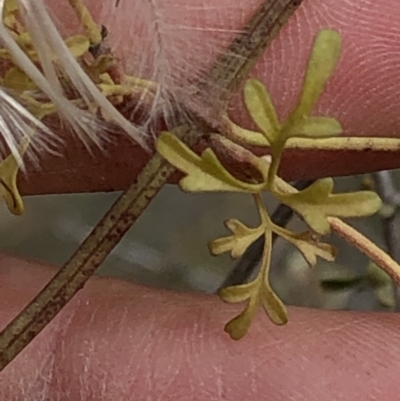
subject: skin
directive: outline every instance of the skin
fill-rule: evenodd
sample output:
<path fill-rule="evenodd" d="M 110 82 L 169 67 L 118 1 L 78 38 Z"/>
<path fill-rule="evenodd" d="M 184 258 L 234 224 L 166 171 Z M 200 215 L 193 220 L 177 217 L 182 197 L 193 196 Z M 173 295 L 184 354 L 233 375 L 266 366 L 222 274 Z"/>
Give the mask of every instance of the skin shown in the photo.
<path fill-rule="evenodd" d="M 394 314 L 331 312 L 290 308 L 290 323 L 284 327 L 275 327 L 260 313 L 246 338 L 239 342 L 232 342 L 221 328 L 240 308 L 223 304 L 214 296 L 175 293 L 147 288 L 111 279 L 93 278 L 51 325 L 0 375 L 0 399 L 19 400 L 126 400 L 247 400 L 256 399 L 279 400 L 355 400 L 396 399 L 400 389 L 397 373 L 400 368 L 400 318 Z M 312 39 L 318 27 L 339 27 L 345 41 L 343 58 L 318 107 L 317 112 L 337 116 L 351 135 L 396 135 L 400 127 L 397 94 L 400 87 L 400 6 L 397 0 L 373 1 L 324 0 L 322 8 L 317 1 L 307 1 L 264 56 L 254 73 L 268 85 L 280 112 L 284 114 L 293 104 Z M 42 170 L 21 183 L 24 193 L 57 192 L 55 176 L 66 191 L 107 189 L 124 187 L 122 176 L 129 178 L 143 159 L 143 153 L 121 141 L 111 147 L 114 156 L 118 154 L 117 162 L 104 158 L 90 159 L 67 142 L 67 158 L 45 158 Z M 0 321 L 4 326 L 54 274 L 54 267 L 3 255 L 0 259 Z M 354 156 L 342 152 L 327 159 L 318 154 L 293 156 L 291 178 L 297 178 L 318 168 L 319 173 L 346 171 L 349 175 L 354 172 Z M 235 7 L 227 8 L 232 14 L 229 23 L 237 27 L 258 1 L 234 0 Z M 359 159 L 357 168 L 382 167 L 386 161 L 370 155 Z M 220 13 L 203 11 L 199 17 L 215 27 L 224 23 Z M 124 18 L 119 28 L 108 22 L 118 45 L 118 33 L 124 34 Z M 191 8 L 181 7 L 190 21 Z M 216 4 L 211 0 L 202 0 L 203 5 Z M 99 167 L 100 174 L 89 174 Z M 219 3 L 227 7 L 229 2 L 225 0 Z"/>
<path fill-rule="evenodd" d="M 368 0 L 351 1 L 347 0 L 306 0 L 260 60 L 252 74 L 265 83 L 281 116 L 285 116 L 295 105 L 312 42 L 318 30 L 327 27 L 339 30 L 343 37 L 342 58 L 316 108 L 314 113 L 336 117 L 343 125 L 345 135 L 366 136 L 397 136 L 400 131 L 400 116 L 396 94 L 400 92 L 400 40 L 400 8 L 398 0 L 387 0 L 379 2 Z M 174 0 L 163 1 L 154 9 L 155 0 L 122 0 L 118 9 L 112 8 L 116 0 L 90 0 L 86 3 L 92 7 L 95 17 L 109 28 L 111 45 L 129 74 L 154 75 L 153 55 L 161 53 L 162 66 L 157 70 L 157 77 L 173 88 L 180 87 L 182 79 L 200 75 L 228 42 L 236 30 L 243 25 L 262 0 L 182 0 L 173 8 Z M 20 191 L 25 194 L 102 191 L 124 189 L 132 182 L 149 156 L 123 134 L 104 144 L 105 151 L 92 146 L 93 156 L 89 155 L 83 144 L 71 135 L 64 134 L 66 146 L 61 152 L 66 156 L 42 155 L 39 169 L 30 174 L 20 177 Z M 376 170 L 400 167 L 400 150 L 389 154 L 367 151 L 357 152 L 344 150 L 327 152 L 310 151 L 286 151 L 281 173 L 288 180 L 307 179 L 325 176 L 348 175 Z M 72 33 L 75 20 L 65 1 L 51 0 L 51 4 L 57 5 L 55 12 L 65 30 Z M 233 101 L 231 114 L 238 123 L 248 126 L 247 118 L 239 94 Z M 178 30 L 177 25 L 197 28 Z"/>
<path fill-rule="evenodd" d="M 396 397 L 400 389 L 397 373 L 400 368 L 400 318 L 394 314 L 331 312 L 294 308 L 289 308 L 290 320 L 286 327 L 276 327 L 260 312 L 247 336 L 240 342 L 233 342 L 222 330 L 223 324 L 239 311 L 239 307 L 221 303 L 215 296 L 181 294 L 146 288 L 113 279 L 94 278 L 67 307 L 0 376 L 0 399 L 27 400 L 47 399 L 52 400 L 141 400 L 156 399 L 180 401 L 189 400 L 249 400 L 253 399 L 280 400 L 370 400 Z M 4 255 L 0 260 L 0 283 L 1 297 L 0 322 L 4 324 L 28 302 L 50 277 L 53 269 L 42 264 L 25 261 Z"/>

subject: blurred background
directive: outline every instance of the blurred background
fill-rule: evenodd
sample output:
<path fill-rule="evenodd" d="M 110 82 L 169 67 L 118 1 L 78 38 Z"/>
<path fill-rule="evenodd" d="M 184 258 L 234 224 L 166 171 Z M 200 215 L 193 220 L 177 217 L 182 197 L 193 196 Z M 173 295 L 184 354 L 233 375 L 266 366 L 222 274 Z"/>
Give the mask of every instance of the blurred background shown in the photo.
<path fill-rule="evenodd" d="M 112 276 L 152 286 L 158 286 L 181 291 L 215 292 L 233 269 L 235 262 L 227 255 L 214 257 L 209 254 L 207 244 L 210 240 L 229 234 L 222 223 L 229 218 L 236 218 L 251 226 L 258 225 L 258 216 L 251 195 L 223 194 L 205 194 L 195 195 L 183 193 L 177 186 L 167 186 L 161 191 L 144 214 L 100 268 L 98 274 Z M 390 279 L 372 264 L 364 256 L 337 237 L 327 239 L 340 250 L 336 263 L 320 261 L 316 267 L 310 268 L 299 253 L 289 244 L 280 239 L 274 244 L 271 277 L 272 286 L 287 304 L 330 309 L 396 310 L 396 291 Z M 70 256 L 115 200 L 120 193 L 101 193 L 26 197 L 25 202 L 26 211 L 22 217 L 11 216 L 2 203 L 0 211 L 1 224 L 0 231 L 1 251 L 49 262 L 61 266 Z M 369 218 L 349 222 L 383 248 L 388 246 L 385 231 L 388 216 L 394 213 L 396 209 L 385 206 L 381 213 Z M 374 183 L 374 176 L 358 176 L 335 179 L 335 191 L 353 191 Z M 290 229 L 301 230 L 305 228 L 300 219 L 294 218 L 289 225 Z M 265 201 L 271 213 L 278 206 L 272 198 L 266 196 Z M 387 173 L 394 184 L 400 173 Z"/>

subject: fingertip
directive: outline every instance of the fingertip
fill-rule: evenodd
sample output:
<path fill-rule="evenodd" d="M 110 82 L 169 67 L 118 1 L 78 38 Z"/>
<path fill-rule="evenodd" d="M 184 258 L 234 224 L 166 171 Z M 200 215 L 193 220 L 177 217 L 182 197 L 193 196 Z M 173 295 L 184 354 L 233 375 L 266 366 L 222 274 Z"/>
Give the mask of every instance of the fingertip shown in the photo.
<path fill-rule="evenodd" d="M 400 366 L 400 321 L 397 314 L 385 314 L 346 312 L 329 312 L 296 308 L 289 308 L 290 320 L 285 327 L 274 326 L 260 310 L 247 336 L 242 341 L 232 341 L 223 330 L 223 325 L 237 313 L 241 307 L 224 304 L 214 296 L 178 293 L 142 287 L 114 279 L 94 278 L 88 284 L 60 314 L 1 375 L 0 392 L 18 399 L 30 389 L 32 394 L 67 400 L 86 398 L 96 400 L 131 399 L 134 393 L 137 400 L 163 396 L 165 400 L 207 400 L 220 397 L 233 400 L 258 398 L 268 394 L 270 400 L 291 399 L 372 399 L 379 394 L 394 397 L 400 389 L 396 374 Z M 53 274 L 53 268 L 3 256 L 0 260 L 0 274 L 10 291 L 3 292 L 0 313 L 1 324 L 10 319 L 10 305 L 19 310 Z"/>

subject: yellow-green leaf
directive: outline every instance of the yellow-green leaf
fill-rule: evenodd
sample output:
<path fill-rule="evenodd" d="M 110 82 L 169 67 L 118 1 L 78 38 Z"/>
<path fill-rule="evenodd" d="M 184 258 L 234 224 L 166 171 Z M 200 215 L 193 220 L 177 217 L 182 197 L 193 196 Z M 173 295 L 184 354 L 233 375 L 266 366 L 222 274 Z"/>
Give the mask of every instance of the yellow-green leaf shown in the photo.
<path fill-rule="evenodd" d="M 287 133 L 287 137 L 307 137 L 320 138 L 337 136 L 341 134 L 343 130 L 340 124 L 336 119 L 328 117 L 312 117 L 305 117 L 301 120 L 297 121 L 293 126 L 291 126 Z"/>
<path fill-rule="evenodd" d="M 258 290 L 255 288 L 259 285 L 259 281 L 253 281 L 244 284 L 226 287 L 219 290 L 218 294 L 223 301 L 230 303 L 238 303 L 243 302 L 251 297 L 254 292 Z"/>
<path fill-rule="evenodd" d="M 3 83 L 4 86 L 19 92 L 23 92 L 25 91 L 37 89 L 37 85 L 26 75 L 24 71 L 23 71 L 17 67 L 12 67 L 8 69 L 4 76 Z"/>
<path fill-rule="evenodd" d="M 359 217 L 371 215 L 380 209 L 381 205 L 381 201 L 376 193 L 369 191 L 363 191 L 341 194 L 332 194 L 333 181 L 330 177 L 316 182 L 309 187 L 302 191 L 294 194 L 282 194 L 276 191 L 275 194 L 281 201 L 289 206 L 303 217 L 307 224 L 316 232 L 320 234 L 326 234 L 330 231 L 330 227 L 327 217 Z"/>
<path fill-rule="evenodd" d="M 318 242 L 314 240 L 312 235 L 310 232 L 296 233 L 291 232 L 281 227 L 275 226 L 276 230 L 274 230 L 276 233 L 299 249 L 305 259 L 311 267 L 316 265 L 317 260 L 317 256 L 318 256 L 328 261 L 334 261 L 337 254 L 337 249 L 328 243 Z"/>
<path fill-rule="evenodd" d="M 310 114 L 320 96 L 324 90 L 326 84 L 336 66 L 340 56 L 341 50 L 341 38 L 338 32 L 328 29 L 322 29 L 316 36 L 309 60 L 306 74 L 304 78 L 302 90 L 298 105 L 294 114 L 299 118 Z"/>
<path fill-rule="evenodd" d="M 280 299 L 275 293 L 270 286 L 266 281 L 260 290 L 259 296 L 264 309 L 267 314 L 273 323 L 279 325 L 283 325 L 287 323 L 288 319 L 286 307 Z"/>
<path fill-rule="evenodd" d="M 18 12 L 18 5 L 16 0 L 6 0 L 4 1 L 3 10 L 3 16 L 6 17 L 10 14 L 12 14 Z"/>
<path fill-rule="evenodd" d="M 235 219 L 230 219 L 224 223 L 228 229 L 232 231 L 233 235 L 216 239 L 209 244 L 210 252 L 214 255 L 218 255 L 226 252 L 230 252 L 233 259 L 237 258 L 243 255 L 247 248 L 259 237 L 263 234 L 263 227 L 254 228 L 250 228 L 239 221 Z"/>
<path fill-rule="evenodd" d="M 17 175 L 19 170 L 19 166 L 18 162 L 13 154 L 11 154 L 0 163 L 0 197 L 3 198 L 10 212 L 15 215 L 21 215 L 24 211 L 24 207 L 23 202 L 18 190 L 17 183 Z M 29 145 L 30 139 L 25 137 L 19 146 L 19 152 L 22 156 L 26 151 Z"/>
<path fill-rule="evenodd" d="M 371 215 L 377 212 L 381 208 L 382 202 L 378 195 L 374 192 L 370 191 L 357 191 L 357 192 L 333 194 L 329 196 L 327 202 L 325 202 L 324 207 L 328 216 L 337 217 L 348 218 L 363 217 Z"/>
<path fill-rule="evenodd" d="M 244 88 L 244 97 L 247 108 L 253 120 L 271 145 L 275 140 L 280 131 L 280 124 L 274 107 L 268 92 L 263 84 L 259 81 L 255 79 L 250 79 L 246 81 Z"/>
<path fill-rule="evenodd" d="M 329 178 L 322 179 L 314 183 L 304 190 L 294 194 L 286 194 L 276 193 L 277 198 L 301 215 L 310 227 L 316 232 L 320 234 L 326 234 L 329 232 L 330 226 L 325 212 L 321 206 L 327 199 L 333 188 L 333 180 Z"/>
<path fill-rule="evenodd" d="M 229 124 L 230 131 L 235 138 L 237 142 L 243 142 L 250 145 L 262 147 L 269 146 L 269 142 L 264 135 L 258 132 L 250 130 L 243 128 L 231 121 L 228 116 L 224 116 L 225 121 Z"/>
<path fill-rule="evenodd" d="M 168 132 L 163 132 L 158 139 L 156 146 L 158 152 L 170 163 L 175 167 L 187 175 L 180 181 L 180 185 L 183 190 L 190 192 L 213 191 L 247 192 L 252 193 L 258 193 L 264 188 L 264 184 L 249 184 L 241 181 L 232 176 L 222 165 L 211 149 L 207 149 L 202 153 L 201 157 L 188 148 L 185 144 L 172 134 Z"/>
<path fill-rule="evenodd" d="M 70 37 L 65 40 L 65 43 L 69 49 L 74 58 L 76 58 L 80 57 L 88 51 L 90 44 L 89 39 L 86 37 L 82 35 L 75 35 Z"/>
<path fill-rule="evenodd" d="M 239 340 L 244 337 L 248 331 L 251 325 L 253 319 L 257 310 L 259 303 L 256 298 L 250 298 L 249 302 L 245 309 L 237 316 L 230 321 L 225 325 L 225 331 L 229 334 L 231 338 L 235 340 Z"/>
<path fill-rule="evenodd" d="M 3 10 L 3 20 L 4 24 L 8 27 L 12 27 L 16 20 L 16 15 L 18 12 L 18 5 L 16 0 L 6 0 L 4 1 Z"/>
<path fill-rule="evenodd" d="M 101 82 L 102 74 L 106 73 L 116 62 L 115 58 L 109 55 L 101 55 L 94 60 L 92 64 L 84 65 L 84 68 L 87 73 L 92 79 L 95 83 Z M 111 78 L 107 83 L 113 82 Z"/>

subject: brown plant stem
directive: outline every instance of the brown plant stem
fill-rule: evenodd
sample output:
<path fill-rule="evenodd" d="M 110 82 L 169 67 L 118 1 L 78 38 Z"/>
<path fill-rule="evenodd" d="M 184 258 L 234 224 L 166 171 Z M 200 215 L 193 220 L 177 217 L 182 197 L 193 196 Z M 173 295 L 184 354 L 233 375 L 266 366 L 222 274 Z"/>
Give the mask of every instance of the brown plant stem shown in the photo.
<path fill-rule="evenodd" d="M 208 79 L 204 81 L 208 87 L 212 88 L 216 86 L 223 90 L 226 89 L 229 95 L 239 88 L 245 78 L 254 66 L 267 47 L 277 35 L 282 27 L 299 7 L 303 0 L 264 0 L 259 7 L 252 15 L 246 25 L 242 30 L 234 39 L 224 53 L 218 58 L 211 68 Z M 202 87 L 203 93 L 207 94 L 210 91 Z"/>
<path fill-rule="evenodd" d="M 174 168 L 156 153 L 139 174 L 136 180 L 120 197 L 71 258 L 39 294 L 0 334 L 0 371 L 21 352 L 40 331 L 54 318 L 91 276 L 141 214 L 174 172 Z M 222 82 L 221 86 L 231 92 L 253 66 L 259 56 L 276 35 L 283 24 L 302 2 L 297 0 L 265 0 L 262 7 L 258 8 L 240 35 L 240 40 L 235 39 L 227 52 L 226 63 L 216 62 L 217 67 L 211 69 L 205 81 Z M 184 135 L 187 145 L 193 146 L 197 138 L 192 134 Z M 204 125 L 204 121 L 200 121 L 200 125 Z M 72 5 L 77 2 L 70 0 Z M 191 131 L 189 127 L 186 132 Z"/>
<path fill-rule="evenodd" d="M 392 173 L 388 171 L 381 171 L 373 174 L 373 177 L 376 191 L 381 198 L 384 204 L 392 209 L 391 213 L 387 215 L 381 216 L 383 231 L 388 254 L 397 262 L 400 263 L 399 230 L 396 224 L 396 218 L 398 215 L 398 209 L 400 205 L 400 194 L 394 186 L 393 181 Z M 393 285 L 394 305 L 394 310 L 399 312 L 400 308 L 399 288 L 396 283 L 392 281 Z"/>
<path fill-rule="evenodd" d="M 174 169 L 159 156 L 155 155 L 142 171 L 137 180 L 115 203 L 82 244 L 71 258 L 38 295 L 0 334 L 0 371 L 4 368 L 57 314 L 85 283 L 104 260 L 140 215 L 161 188 L 166 179 L 173 173 Z"/>
<path fill-rule="evenodd" d="M 329 217 L 328 220 L 330 224 L 332 231 L 345 240 L 364 254 L 383 270 L 400 286 L 400 265 L 385 252 L 374 243 L 359 232 L 338 218 L 334 217 Z"/>

